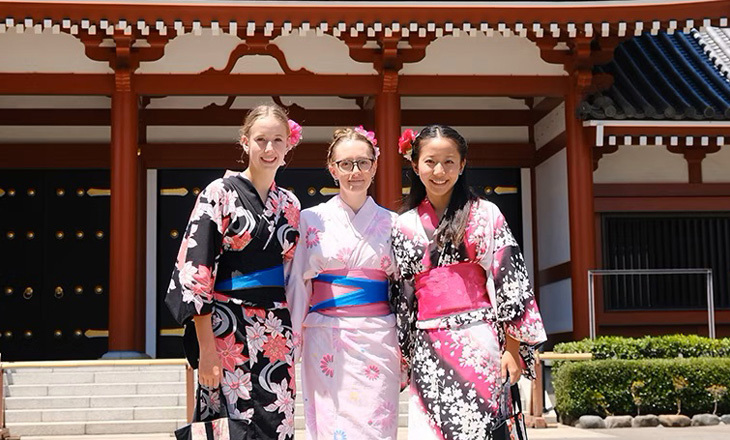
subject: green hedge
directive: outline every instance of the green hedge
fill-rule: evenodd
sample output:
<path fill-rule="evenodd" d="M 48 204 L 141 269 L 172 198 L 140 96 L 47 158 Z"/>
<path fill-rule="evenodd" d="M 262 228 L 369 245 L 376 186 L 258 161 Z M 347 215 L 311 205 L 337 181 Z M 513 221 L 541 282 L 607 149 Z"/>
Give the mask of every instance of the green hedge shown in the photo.
<path fill-rule="evenodd" d="M 680 335 L 676 335 L 636 338 L 630 338 L 610 336 L 600 337 L 594 340 L 585 339 L 580 341 L 556 344 L 554 348 L 554 352 L 565 353 L 592 353 L 595 359 L 637 359 L 691 357 L 730 357 L 730 338 L 714 339 L 692 335 Z"/>
<path fill-rule="evenodd" d="M 681 398 L 682 413 L 691 416 L 695 414 L 713 412 L 713 400 L 706 389 L 713 385 L 722 385 L 730 389 L 730 358 L 697 358 L 691 359 L 602 360 L 566 362 L 552 372 L 555 391 L 556 409 L 563 423 L 571 423 L 582 415 L 636 415 L 637 411 L 631 386 L 638 380 L 644 383 L 638 394 L 642 402 L 640 414 L 673 414 L 677 412 L 677 396 Z M 730 414 L 730 390 L 718 403 L 718 414 Z M 684 378 L 688 385 L 678 392 L 673 383 L 675 378 Z"/>

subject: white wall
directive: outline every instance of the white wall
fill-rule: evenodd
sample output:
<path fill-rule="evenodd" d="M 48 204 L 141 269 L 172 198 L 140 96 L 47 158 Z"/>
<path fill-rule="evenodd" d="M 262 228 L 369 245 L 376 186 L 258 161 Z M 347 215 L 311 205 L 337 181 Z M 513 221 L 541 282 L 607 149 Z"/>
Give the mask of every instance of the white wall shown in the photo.
<path fill-rule="evenodd" d="M 31 29 L 19 34 L 13 30 L 0 34 L 0 70 L 7 73 L 16 72 L 52 72 L 67 73 L 71 72 L 88 73 L 109 73 L 113 72 L 108 63 L 93 61 L 86 56 L 84 44 L 77 38 L 68 34 L 53 34 L 49 28 L 38 35 Z"/>
<path fill-rule="evenodd" d="M 566 279 L 540 287 L 540 296 L 539 307 L 547 333 L 550 334 L 568 332 L 572 331 L 573 327 L 572 304 L 572 296 L 571 279 Z"/>
<path fill-rule="evenodd" d="M 536 268 L 534 264 L 533 237 L 532 221 L 533 223 L 532 200 L 531 175 L 529 168 L 521 168 L 521 196 L 523 245 L 522 251 L 528 271 L 530 282 L 534 287 L 536 280 Z"/>
<path fill-rule="evenodd" d="M 687 163 L 683 155 L 669 152 L 665 146 L 620 146 L 617 152 L 605 155 L 598 161 L 598 168 L 594 173 L 594 183 L 687 183 L 689 178 Z"/>
<path fill-rule="evenodd" d="M 570 260 L 570 245 L 568 203 L 568 192 L 566 151 L 564 148 L 536 168 L 536 196 L 538 231 L 538 253 L 539 269 L 542 270 L 565 262 Z"/>
<path fill-rule="evenodd" d="M 702 174 L 703 182 L 708 183 L 725 183 L 730 182 L 730 145 L 725 145 L 717 152 L 706 156 L 702 163 Z"/>
<path fill-rule="evenodd" d="M 463 33 L 458 37 L 446 36 L 438 39 L 430 44 L 426 49 L 426 56 L 421 62 L 405 64 L 401 74 L 406 75 L 429 74 L 474 74 L 497 75 L 566 75 L 562 66 L 547 63 L 541 59 L 539 49 L 536 44 L 526 38 L 516 36 L 504 37 L 498 34 L 491 37 L 479 32 L 473 37 Z"/>
<path fill-rule="evenodd" d="M 538 150 L 544 146 L 560 134 L 564 132 L 566 128 L 565 119 L 565 106 L 563 102 L 535 124 L 534 131 L 534 137 L 535 145 Z"/>

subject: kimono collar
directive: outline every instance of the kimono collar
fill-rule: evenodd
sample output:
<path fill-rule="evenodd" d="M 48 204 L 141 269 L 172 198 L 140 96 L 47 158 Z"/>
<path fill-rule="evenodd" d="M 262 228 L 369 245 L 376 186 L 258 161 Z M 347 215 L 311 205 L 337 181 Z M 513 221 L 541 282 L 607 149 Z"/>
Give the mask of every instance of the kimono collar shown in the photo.
<path fill-rule="evenodd" d="M 266 200 L 261 200 L 258 191 L 253 183 L 245 176 L 243 172 L 237 174 L 240 179 L 245 183 L 260 202 L 265 206 L 266 206 L 268 200 L 276 196 L 278 192 L 278 188 L 275 181 L 273 181 L 268 191 Z M 228 172 L 226 172 L 226 176 L 229 176 Z"/>
<path fill-rule="evenodd" d="M 429 198 L 424 198 L 417 208 L 419 218 L 425 230 L 429 233 L 435 231 L 438 225 L 439 220 L 434 207 L 428 199 Z"/>
<path fill-rule="evenodd" d="M 343 201 L 339 195 L 337 195 L 329 202 L 340 208 L 336 211 L 343 213 L 337 216 L 341 217 L 341 221 L 351 225 L 356 235 L 362 236 L 365 232 L 377 213 L 377 205 L 369 195 L 357 213 L 355 213 L 349 205 Z"/>

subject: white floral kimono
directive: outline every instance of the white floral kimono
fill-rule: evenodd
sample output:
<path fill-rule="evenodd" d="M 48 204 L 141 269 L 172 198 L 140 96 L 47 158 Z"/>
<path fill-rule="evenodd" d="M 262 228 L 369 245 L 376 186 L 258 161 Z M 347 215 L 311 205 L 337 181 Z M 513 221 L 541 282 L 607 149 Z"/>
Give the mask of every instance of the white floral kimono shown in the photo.
<path fill-rule="evenodd" d="M 292 316 L 293 332 L 301 335 L 302 390 L 308 439 L 346 440 L 369 439 L 396 439 L 400 377 L 400 356 L 394 318 L 388 302 L 389 284 L 395 271 L 391 247 L 391 229 L 395 220 L 395 214 L 377 205 L 370 197 L 356 214 L 336 195 L 329 201 L 301 212 L 300 225 L 301 238 L 295 254 L 286 293 Z"/>

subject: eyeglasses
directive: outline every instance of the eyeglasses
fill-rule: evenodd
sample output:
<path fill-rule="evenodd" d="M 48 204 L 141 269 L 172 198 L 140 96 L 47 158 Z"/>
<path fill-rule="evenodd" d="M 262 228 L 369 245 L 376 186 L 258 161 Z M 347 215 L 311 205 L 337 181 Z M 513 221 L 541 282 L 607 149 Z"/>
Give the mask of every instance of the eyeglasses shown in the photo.
<path fill-rule="evenodd" d="M 365 158 L 352 160 L 350 159 L 339 160 L 334 162 L 337 166 L 340 171 L 345 172 L 353 172 L 356 166 L 360 172 L 366 172 L 370 170 L 374 162 L 374 159 Z"/>

